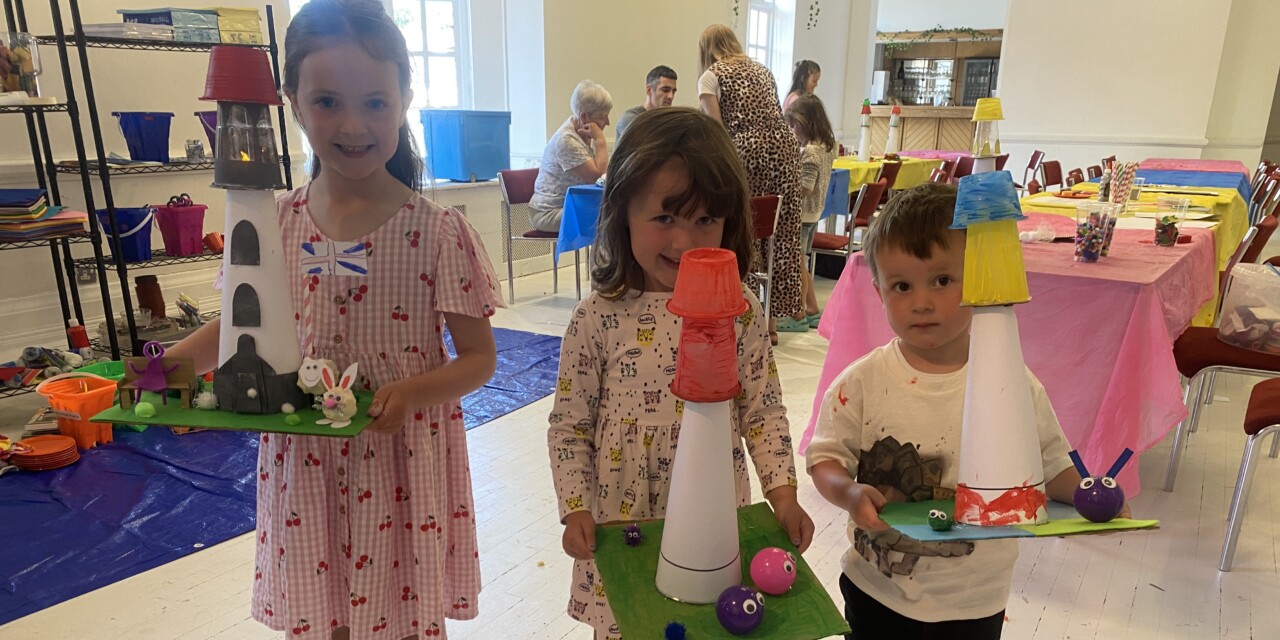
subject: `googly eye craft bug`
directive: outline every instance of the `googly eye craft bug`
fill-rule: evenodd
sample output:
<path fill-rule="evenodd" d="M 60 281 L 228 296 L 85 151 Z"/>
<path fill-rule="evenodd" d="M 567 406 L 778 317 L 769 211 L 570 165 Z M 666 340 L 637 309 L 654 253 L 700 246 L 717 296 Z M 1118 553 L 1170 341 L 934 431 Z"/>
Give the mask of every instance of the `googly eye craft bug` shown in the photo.
<path fill-rule="evenodd" d="M 755 554 L 750 565 L 750 576 L 755 585 L 763 592 L 770 595 L 781 595 L 790 590 L 795 581 L 797 573 L 795 558 L 788 552 L 778 547 L 766 547 Z"/>
<path fill-rule="evenodd" d="M 947 531 L 952 529 L 953 521 L 944 510 L 933 509 L 928 512 L 928 523 L 931 529 L 935 531 Z"/>
<path fill-rule="evenodd" d="M 741 585 L 734 585 L 724 590 L 717 600 L 716 611 L 717 618 L 723 627 L 734 635 L 743 635 L 751 632 L 762 622 L 764 614 L 764 602 L 762 596 L 752 588 Z"/>
<path fill-rule="evenodd" d="M 1104 476 L 1094 476 L 1090 475 L 1077 451 L 1071 451 L 1069 455 L 1083 479 L 1074 492 L 1073 503 L 1076 510 L 1081 516 L 1093 522 L 1100 523 L 1109 522 L 1120 514 L 1125 504 L 1125 494 L 1115 479 L 1133 454 L 1131 449 L 1126 448 Z"/>

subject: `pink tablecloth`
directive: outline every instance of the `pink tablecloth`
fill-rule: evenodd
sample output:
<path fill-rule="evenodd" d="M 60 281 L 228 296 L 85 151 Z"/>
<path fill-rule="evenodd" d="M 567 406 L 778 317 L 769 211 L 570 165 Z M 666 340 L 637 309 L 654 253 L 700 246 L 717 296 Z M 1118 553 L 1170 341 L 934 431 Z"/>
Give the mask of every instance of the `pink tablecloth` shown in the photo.
<path fill-rule="evenodd" d="M 908 151 L 902 151 L 899 155 L 903 156 L 927 159 L 937 159 L 947 161 L 955 161 L 961 157 L 967 157 L 971 155 L 970 153 L 961 151 L 925 150 L 912 150 Z"/>
<path fill-rule="evenodd" d="M 1197 171 L 1216 172 L 1239 172 L 1251 177 L 1251 171 L 1240 161 L 1232 160 L 1190 159 L 1165 158 L 1148 158 L 1140 163 L 1140 169 Z"/>
<path fill-rule="evenodd" d="M 1023 244 L 1032 302 L 1017 306 L 1025 362 L 1045 386 L 1069 442 L 1081 452 L 1089 468 L 1108 468 L 1126 446 L 1139 454 L 1151 448 L 1186 415 L 1171 344 L 1189 324 L 1199 307 L 1215 293 L 1214 244 L 1211 230 L 1188 229 L 1192 242 L 1167 249 L 1151 245 L 1152 231 L 1117 230 L 1109 256 L 1094 264 L 1074 263 L 1072 242 Z M 894 337 L 872 285 L 869 271 L 861 253 L 851 257 L 827 304 L 818 332 L 830 341 L 812 413 L 818 416 L 822 394 L 846 366 Z M 1073 236 L 1074 220 L 1063 216 L 1033 214 L 1020 226 L 1032 230 L 1044 219 L 1054 225 L 1060 236 Z M 1130 496 L 1140 490 L 1135 459 L 1121 473 L 1120 481 Z M 803 454 L 811 439 L 815 423 L 811 419 L 799 446 Z"/>

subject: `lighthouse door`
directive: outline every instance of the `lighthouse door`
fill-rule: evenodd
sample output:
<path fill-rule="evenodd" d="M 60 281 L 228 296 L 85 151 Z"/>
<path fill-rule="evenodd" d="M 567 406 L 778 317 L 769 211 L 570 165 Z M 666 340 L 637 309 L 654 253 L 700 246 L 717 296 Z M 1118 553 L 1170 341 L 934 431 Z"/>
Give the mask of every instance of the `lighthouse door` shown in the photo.
<path fill-rule="evenodd" d="M 261 414 L 266 413 L 266 395 L 261 376 L 255 373 L 248 373 L 240 372 L 235 374 L 236 378 L 236 395 L 233 399 L 234 411 L 238 413 L 252 413 Z"/>

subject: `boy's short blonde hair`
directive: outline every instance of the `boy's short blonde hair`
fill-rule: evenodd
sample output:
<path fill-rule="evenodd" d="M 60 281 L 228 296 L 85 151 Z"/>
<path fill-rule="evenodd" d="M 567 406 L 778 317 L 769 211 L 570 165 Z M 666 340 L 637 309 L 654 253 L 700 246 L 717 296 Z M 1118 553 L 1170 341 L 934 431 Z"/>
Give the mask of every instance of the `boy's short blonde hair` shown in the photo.
<path fill-rule="evenodd" d="M 887 248 L 895 248 L 905 251 L 922 260 L 929 259 L 935 246 L 947 249 L 954 238 L 953 231 L 949 227 L 953 220 L 957 190 L 953 185 L 929 182 L 897 193 L 888 202 L 882 211 L 873 220 L 864 239 L 862 250 L 867 261 L 874 281 L 878 282 L 878 274 L 875 259 L 877 253 Z"/>

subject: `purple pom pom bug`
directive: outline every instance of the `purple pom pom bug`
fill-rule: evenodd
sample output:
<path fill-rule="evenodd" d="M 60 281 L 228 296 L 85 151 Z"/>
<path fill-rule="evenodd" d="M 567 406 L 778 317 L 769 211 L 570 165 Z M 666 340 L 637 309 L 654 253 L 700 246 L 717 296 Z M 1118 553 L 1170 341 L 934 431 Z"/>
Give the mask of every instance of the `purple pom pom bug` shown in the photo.
<path fill-rule="evenodd" d="M 623 531 L 625 543 L 629 546 L 638 546 L 643 541 L 644 537 L 643 533 L 638 525 L 633 525 L 635 524 L 624 527 Z"/>

